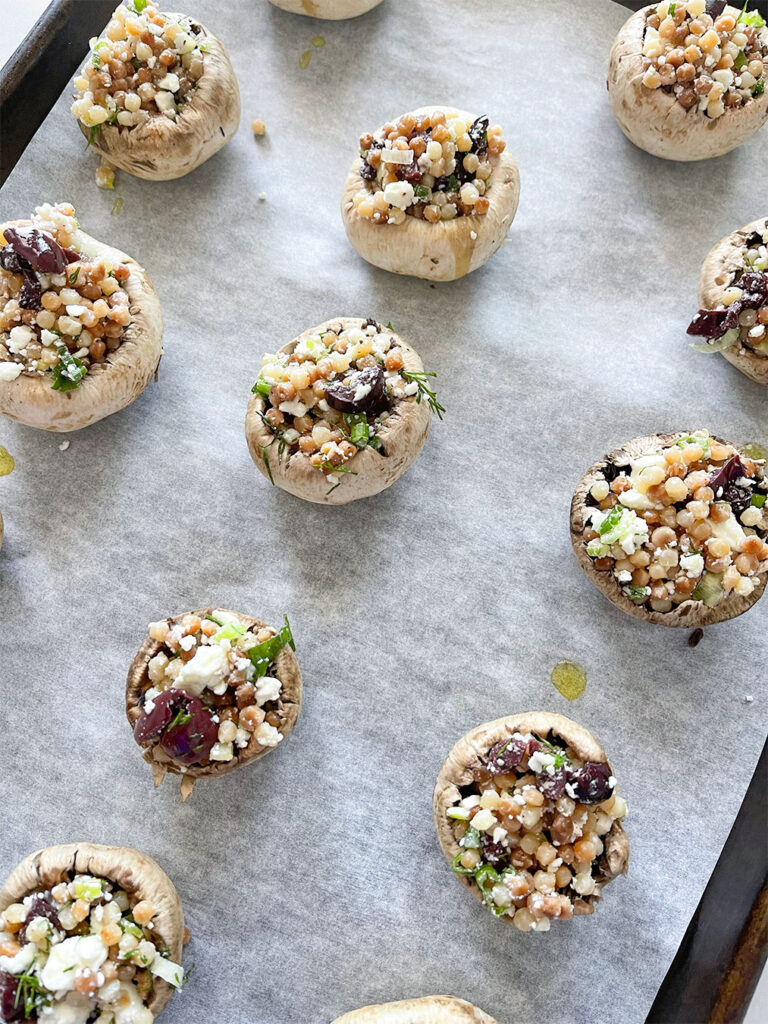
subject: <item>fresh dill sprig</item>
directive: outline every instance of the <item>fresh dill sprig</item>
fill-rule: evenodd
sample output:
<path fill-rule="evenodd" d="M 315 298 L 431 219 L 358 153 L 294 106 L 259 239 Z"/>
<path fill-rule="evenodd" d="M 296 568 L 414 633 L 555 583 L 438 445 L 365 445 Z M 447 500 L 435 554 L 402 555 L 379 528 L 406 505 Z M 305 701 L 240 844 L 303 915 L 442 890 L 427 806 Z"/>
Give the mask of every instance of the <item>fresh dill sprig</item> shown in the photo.
<path fill-rule="evenodd" d="M 434 372 L 401 370 L 400 374 L 405 380 L 416 383 L 418 388 L 417 396 L 417 402 L 421 402 L 422 396 L 426 396 L 431 409 L 437 414 L 438 418 L 442 420 L 442 416 L 446 409 L 438 400 L 435 391 L 431 389 L 427 383 L 427 378 L 436 378 L 437 374 Z"/>

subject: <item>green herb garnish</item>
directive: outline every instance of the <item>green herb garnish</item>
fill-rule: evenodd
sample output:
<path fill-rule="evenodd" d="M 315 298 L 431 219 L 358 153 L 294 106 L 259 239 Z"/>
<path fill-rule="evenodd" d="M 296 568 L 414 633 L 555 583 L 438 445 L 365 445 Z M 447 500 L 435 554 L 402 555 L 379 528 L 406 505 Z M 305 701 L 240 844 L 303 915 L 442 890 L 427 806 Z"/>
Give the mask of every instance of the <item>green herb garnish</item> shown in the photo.
<path fill-rule="evenodd" d="M 760 95 L 764 94 L 766 86 L 765 79 L 764 77 L 761 77 L 756 83 L 753 89 L 752 97 L 756 97 Z"/>
<path fill-rule="evenodd" d="M 734 67 L 737 71 L 746 66 L 748 62 L 744 51 L 740 51 L 736 58 L 734 62 Z"/>
<path fill-rule="evenodd" d="M 766 495 L 758 494 L 753 494 L 751 501 L 751 505 L 760 508 L 764 508 L 766 501 Z"/>
<path fill-rule="evenodd" d="M 447 184 L 447 191 L 452 192 L 458 192 L 460 189 L 458 178 L 454 175 L 450 175 L 448 179 Z"/>
<path fill-rule="evenodd" d="M 81 360 L 73 356 L 63 343 L 57 343 L 57 348 L 59 352 L 59 359 L 52 369 L 52 388 L 57 391 L 66 392 L 71 391 L 77 388 L 87 373 L 87 368 Z"/>
<path fill-rule="evenodd" d="M 23 1004 L 25 1019 L 29 1018 L 43 1007 L 50 1005 L 51 995 L 43 988 L 35 975 L 26 971 L 18 975 L 13 975 L 18 984 L 14 1001 L 14 1010 Z"/>
<path fill-rule="evenodd" d="M 255 678 L 260 678 L 266 675 L 271 664 L 281 649 L 287 645 L 295 651 L 295 644 L 288 619 L 284 615 L 284 625 L 276 635 L 268 640 L 254 646 L 248 652 L 248 656 L 255 668 Z"/>
<path fill-rule="evenodd" d="M 141 14 L 143 12 L 147 5 L 148 0 L 133 0 L 134 9 L 137 14 Z"/>
<path fill-rule="evenodd" d="M 565 765 L 570 764 L 570 760 L 563 749 L 543 739 L 539 739 L 541 743 L 555 759 L 554 769 L 558 770 Z"/>
<path fill-rule="evenodd" d="M 669 4 L 668 15 L 672 17 L 675 13 L 676 9 L 676 2 L 673 2 Z"/>
<path fill-rule="evenodd" d="M 266 427 L 271 431 L 274 436 L 269 445 L 261 446 L 262 450 L 262 454 L 264 457 L 264 450 L 272 445 L 277 439 L 278 445 L 278 463 L 281 464 L 284 452 L 289 443 L 285 438 L 283 431 L 279 427 L 275 426 L 269 421 L 265 415 L 258 411 L 257 413 Z"/>
<path fill-rule="evenodd" d="M 101 129 L 101 125 L 97 124 L 90 127 L 87 146 L 86 145 L 86 149 L 92 145 L 95 140 L 98 133 Z"/>
<path fill-rule="evenodd" d="M 430 196 L 431 190 L 427 186 L 421 185 L 417 185 L 414 189 L 414 194 L 416 198 L 420 201 L 427 202 Z"/>
<path fill-rule="evenodd" d="M 477 829 L 470 825 L 470 826 L 462 840 L 461 846 L 462 845 L 464 849 L 478 849 L 482 847 L 482 837 L 480 833 Z"/>
<path fill-rule="evenodd" d="M 268 397 L 270 391 L 273 386 L 264 378 L 260 377 L 252 387 L 252 393 L 256 394 L 260 394 L 263 396 Z"/>
<path fill-rule="evenodd" d="M 386 329 L 391 331 L 395 331 L 394 330 L 393 326 L 390 320 L 386 325 Z"/>
<path fill-rule="evenodd" d="M 68 276 L 68 281 L 70 285 L 74 284 L 77 280 L 80 272 L 81 267 L 79 265 L 73 273 Z"/>
<path fill-rule="evenodd" d="M 192 716 L 189 712 L 184 709 L 180 708 L 167 727 L 167 730 L 171 730 L 177 726 L 185 724 L 191 720 Z"/>
<path fill-rule="evenodd" d="M 368 445 L 370 437 L 370 428 L 365 413 L 357 414 L 344 414 L 343 419 L 345 424 L 349 429 L 349 437 L 352 444 L 359 448 L 364 448 Z"/>
<path fill-rule="evenodd" d="M 421 402 L 422 396 L 426 396 L 431 409 L 437 414 L 438 418 L 442 420 L 442 415 L 446 410 L 444 406 L 438 401 L 436 394 L 426 383 L 426 378 L 436 378 L 437 374 L 434 372 L 401 370 L 400 375 L 407 381 L 417 383 L 418 391 L 416 396 L 418 404 Z"/>
<path fill-rule="evenodd" d="M 461 850 L 452 861 L 452 869 L 455 873 L 463 875 L 474 875 L 476 869 L 472 868 L 465 868 L 459 863 L 464 851 Z"/>
<path fill-rule="evenodd" d="M 766 23 L 759 11 L 755 10 L 748 12 L 749 0 L 746 0 L 743 8 L 737 20 L 737 24 L 741 23 L 758 29 L 763 27 Z"/>

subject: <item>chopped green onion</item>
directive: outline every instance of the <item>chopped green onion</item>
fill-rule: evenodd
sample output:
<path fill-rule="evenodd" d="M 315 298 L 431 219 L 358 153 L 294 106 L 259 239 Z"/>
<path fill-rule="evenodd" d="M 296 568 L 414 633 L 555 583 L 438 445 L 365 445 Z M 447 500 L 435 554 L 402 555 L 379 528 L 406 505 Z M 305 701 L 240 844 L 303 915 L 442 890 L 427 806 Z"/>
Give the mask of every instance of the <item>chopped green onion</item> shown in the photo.
<path fill-rule="evenodd" d="M 284 615 L 284 625 L 275 636 L 253 647 L 248 651 L 248 655 L 256 670 L 255 678 L 260 678 L 266 675 L 271 664 L 275 659 L 282 648 L 287 645 L 295 651 L 295 644 L 288 619 Z"/>
<path fill-rule="evenodd" d="M 150 972 L 165 981 L 172 986 L 177 989 L 181 988 L 184 982 L 184 972 L 181 966 L 166 958 L 157 954 L 149 967 Z"/>
<path fill-rule="evenodd" d="M 760 494 L 753 494 L 751 501 L 751 505 L 760 508 L 764 508 L 766 501 L 766 495 Z"/>
<path fill-rule="evenodd" d="M 463 875 L 474 875 L 476 869 L 472 868 L 465 868 L 460 863 L 460 859 L 463 855 L 463 851 L 460 851 L 452 861 L 452 868 L 455 873 Z"/>
<path fill-rule="evenodd" d="M 350 431 L 349 437 L 352 444 L 359 448 L 365 448 L 369 442 L 370 434 L 370 430 L 366 415 L 363 412 L 358 414 L 344 414 L 344 422 Z"/>
<path fill-rule="evenodd" d="M 463 838 L 461 844 L 466 849 L 479 849 L 482 845 L 482 838 L 480 832 L 471 825 Z"/>
<path fill-rule="evenodd" d="M 78 880 L 74 883 L 75 895 L 76 899 L 81 899 L 89 901 L 93 901 L 99 898 L 102 893 L 102 880 L 94 877 L 87 876 Z"/>
<path fill-rule="evenodd" d="M 693 600 L 699 600 L 709 607 L 713 607 L 717 605 L 724 594 L 724 590 L 722 582 L 722 574 L 718 574 L 710 572 L 705 572 L 699 581 L 691 596 Z"/>
<path fill-rule="evenodd" d="M 458 806 L 449 808 L 446 812 L 447 817 L 458 820 L 468 820 L 470 816 L 470 812 L 469 808 Z"/>
<path fill-rule="evenodd" d="M 251 389 L 253 394 L 260 394 L 266 397 L 269 395 L 272 385 L 264 378 L 259 378 Z"/>
<path fill-rule="evenodd" d="M 212 641 L 218 643 L 225 639 L 231 642 L 235 641 L 245 633 L 245 628 L 239 623 L 231 621 L 224 624 L 213 637 Z"/>

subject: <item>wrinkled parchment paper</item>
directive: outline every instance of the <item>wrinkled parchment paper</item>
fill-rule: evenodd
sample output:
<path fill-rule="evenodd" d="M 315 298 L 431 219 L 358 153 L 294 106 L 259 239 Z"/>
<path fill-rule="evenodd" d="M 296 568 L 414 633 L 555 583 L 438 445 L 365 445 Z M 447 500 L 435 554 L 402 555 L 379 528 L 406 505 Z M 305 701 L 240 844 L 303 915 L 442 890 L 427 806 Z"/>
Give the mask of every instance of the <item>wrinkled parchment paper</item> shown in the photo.
<path fill-rule="evenodd" d="M 580 474 L 602 453 L 640 433 L 704 427 L 737 441 L 766 440 L 766 393 L 717 356 L 698 355 L 685 342 L 701 261 L 721 235 L 767 212 L 757 173 L 768 161 L 768 130 L 723 159 L 694 165 L 666 164 L 631 147 L 613 121 L 604 87 L 610 42 L 628 12 L 607 0 L 388 1 L 358 21 L 323 23 L 285 14 L 261 0 L 195 1 L 193 12 L 226 42 L 241 83 L 244 123 L 232 144 L 185 180 L 152 184 L 119 173 L 116 194 L 100 192 L 93 181 L 96 164 L 61 97 L 0 194 L 1 218 L 24 216 L 40 201 L 72 200 L 85 230 L 124 249 L 148 268 L 163 302 L 167 332 L 159 380 L 130 408 L 68 439 L 2 422 L 0 440 L 17 458 L 17 470 L 0 484 L 7 539 L 1 555 L 3 773 L 2 875 L 32 848 L 75 839 L 135 845 L 159 859 L 179 887 L 193 939 L 185 954 L 195 974 L 162 1018 L 170 1024 L 323 1024 L 361 1004 L 439 992 L 460 994 L 507 1024 L 631 1024 L 643 1021 L 710 875 L 757 761 L 768 719 L 757 657 L 765 642 L 767 599 L 741 619 L 711 628 L 694 651 L 682 631 L 648 626 L 615 610 L 584 577 L 570 551 L 567 509 Z M 500 925 L 456 883 L 439 850 L 431 818 L 431 788 L 444 755 L 468 728 L 497 716 L 535 707 L 571 714 L 603 740 L 630 806 L 631 874 L 611 885 L 597 913 L 536 936 Z M 340 509 L 312 506 L 269 486 L 247 456 L 242 420 L 260 358 L 311 325 L 341 314 L 389 319 L 439 375 L 439 395 L 449 411 L 410 472 L 387 492 Z M 124 675 L 150 620 L 210 603 L 293 624 L 305 683 L 305 704 L 296 731 L 270 756 L 219 781 L 201 783 L 185 806 L 171 778 L 156 792 L 123 715 Z M 522 171 L 522 200 L 508 241 L 486 267 L 457 283 L 436 286 L 387 274 L 365 264 L 346 242 L 337 204 L 361 132 L 429 101 L 455 104 L 501 123 Z M 562 658 L 578 659 L 589 671 L 587 691 L 573 706 L 551 687 L 550 670 Z M 263 117 L 268 135 L 254 141 L 249 122 Z"/>

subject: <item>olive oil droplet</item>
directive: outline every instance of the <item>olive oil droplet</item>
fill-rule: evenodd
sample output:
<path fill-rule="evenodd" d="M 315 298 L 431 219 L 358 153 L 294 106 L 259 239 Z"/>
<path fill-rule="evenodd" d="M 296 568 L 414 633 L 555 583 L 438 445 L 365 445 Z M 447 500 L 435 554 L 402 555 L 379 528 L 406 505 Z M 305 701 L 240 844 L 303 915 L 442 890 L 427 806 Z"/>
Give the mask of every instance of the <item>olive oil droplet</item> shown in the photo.
<path fill-rule="evenodd" d="M 301 69 L 305 69 L 308 67 L 312 57 L 312 50 L 305 50 L 299 59 L 299 66 Z"/>
<path fill-rule="evenodd" d="M 319 48 L 325 45 L 325 40 L 323 36 L 317 35 L 311 41 L 313 46 Z"/>
<path fill-rule="evenodd" d="M 15 462 L 13 457 L 4 447 L 0 446 L 0 476 L 4 476 L 10 474 L 13 470 L 15 466 Z"/>
<path fill-rule="evenodd" d="M 578 698 L 586 689 L 587 675 L 586 671 L 580 664 L 569 661 L 561 661 L 556 664 L 551 673 L 551 680 L 556 689 L 567 699 L 572 701 Z"/>
<path fill-rule="evenodd" d="M 757 460 L 768 460 L 768 448 L 757 442 L 748 442 L 743 447 L 744 453 L 751 458 Z"/>

